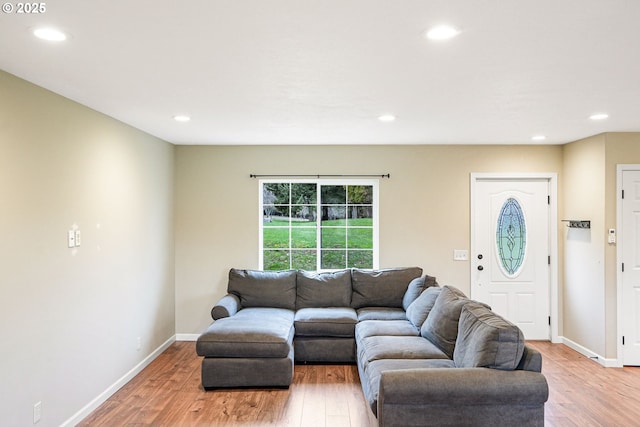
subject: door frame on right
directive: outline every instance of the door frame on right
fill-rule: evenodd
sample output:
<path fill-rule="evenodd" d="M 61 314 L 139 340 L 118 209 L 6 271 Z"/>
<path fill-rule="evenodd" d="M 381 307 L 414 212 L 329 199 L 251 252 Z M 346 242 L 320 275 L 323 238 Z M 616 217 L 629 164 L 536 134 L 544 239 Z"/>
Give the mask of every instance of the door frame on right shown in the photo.
<path fill-rule="evenodd" d="M 551 340 L 552 343 L 563 343 L 559 334 L 559 300 L 558 277 L 559 254 L 558 251 L 558 200 L 557 173 L 470 173 L 470 253 L 473 253 L 476 246 L 474 228 L 474 215 L 476 204 L 476 182 L 486 180 L 546 180 L 549 182 L 550 210 L 549 223 L 550 277 L 550 287 L 549 291 L 550 295 L 550 312 L 551 320 L 550 324 Z M 469 285 L 471 290 L 473 269 L 470 262 L 469 271 Z"/>
<path fill-rule="evenodd" d="M 640 164 L 617 164 L 616 187 L 616 232 L 617 236 L 616 247 L 616 275 L 617 297 L 617 329 L 616 333 L 617 341 L 617 360 L 616 367 L 620 367 L 624 366 L 624 348 L 622 342 L 624 321 L 623 316 L 623 278 L 617 266 L 621 266 L 624 259 L 623 254 L 623 245 L 619 244 L 624 233 L 623 226 L 623 213 L 622 208 L 623 198 L 622 200 L 623 174 L 624 171 L 640 171 Z"/>

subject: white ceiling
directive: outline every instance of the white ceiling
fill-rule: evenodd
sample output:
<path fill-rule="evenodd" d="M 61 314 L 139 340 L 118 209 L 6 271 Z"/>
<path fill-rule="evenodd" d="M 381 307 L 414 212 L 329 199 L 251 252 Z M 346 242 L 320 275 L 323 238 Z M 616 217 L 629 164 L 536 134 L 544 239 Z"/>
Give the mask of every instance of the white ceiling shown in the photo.
<path fill-rule="evenodd" d="M 544 143 L 559 144 L 607 131 L 640 131 L 640 0 L 395 0 L 49 0 L 44 14 L 0 13 L 0 68 L 175 144 L 530 144 L 532 135 L 547 135 Z M 40 25 L 56 26 L 72 35 L 66 42 L 54 44 L 36 39 L 29 30 Z M 460 28 L 460 36 L 445 42 L 427 41 L 424 31 L 443 22 Z M 394 123 L 381 123 L 376 118 L 386 112 L 398 117 Z M 607 120 L 595 122 L 587 118 L 598 111 L 610 114 Z M 180 124 L 172 119 L 175 114 L 190 114 L 192 121 Z"/>

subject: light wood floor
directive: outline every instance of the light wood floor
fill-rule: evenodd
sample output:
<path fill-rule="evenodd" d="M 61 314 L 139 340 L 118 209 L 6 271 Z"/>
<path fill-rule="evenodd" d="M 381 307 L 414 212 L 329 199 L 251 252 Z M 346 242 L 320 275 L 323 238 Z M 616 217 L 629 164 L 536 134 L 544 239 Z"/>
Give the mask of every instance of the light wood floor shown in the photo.
<path fill-rule="evenodd" d="M 640 427 L 640 367 L 607 368 L 561 344 L 552 344 L 548 342 L 528 342 L 543 354 L 543 372 L 549 384 L 550 395 L 545 407 L 545 426 L 560 427 Z"/>
<path fill-rule="evenodd" d="M 80 426 L 138 427 L 147 426 L 193 427 L 198 426 L 223 426 L 356 427 L 375 427 L 377 423 L 365 402 L 361 389 L 356 367 L 351 365 L 296 365 L 293 383 L 289 389 L 235 390 L 203 391 L 200 382 L 200 358 L 195 355 L 195 342 L 176 342 L 141 373 L 83 421 Z M 640 427 L 640 368 L 605 368 L 563 345 L 544 342 L 529 342 L 543 354 L 543 370 L 550 387 L 550 396 L 545 408 L 545 425 L 552 427 Z"/>

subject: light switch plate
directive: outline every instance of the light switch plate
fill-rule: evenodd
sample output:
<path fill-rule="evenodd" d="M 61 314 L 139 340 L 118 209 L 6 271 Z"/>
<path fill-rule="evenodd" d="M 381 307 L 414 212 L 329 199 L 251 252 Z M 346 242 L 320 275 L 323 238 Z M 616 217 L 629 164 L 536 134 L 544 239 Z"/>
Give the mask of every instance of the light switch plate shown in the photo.
<path fill-rule="evenodd" d="M 468 251 L 466 250 L 454 250 L 454 252 L 453 259 L 457 261 L 467 261 L 468 259 Z"/>
<path fill-rule="evenodd" d="M 76 246 L 75 241 L 75 231 L 73 230 L 69 230 L 68 233 L 68 247 L 71 248 L 72 248 Z"/>
<path fill-rule="evenodd" d="M 81 231 L 79 230 L 75 230 L 75 246 L 78 247 L 81 245 Z"/>

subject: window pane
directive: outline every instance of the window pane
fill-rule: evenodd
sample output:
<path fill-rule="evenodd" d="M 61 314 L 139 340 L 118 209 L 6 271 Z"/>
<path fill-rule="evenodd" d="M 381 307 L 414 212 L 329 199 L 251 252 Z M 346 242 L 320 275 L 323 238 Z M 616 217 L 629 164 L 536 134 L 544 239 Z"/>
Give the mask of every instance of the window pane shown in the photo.
<path fill-rule="evenodd" d="M 264 250 L 263 253 L 263 270 L 285 270 L 290 269 L 290 252 L 287 250 Z"/>
<path fill-rule="evenodd" d="M 317 250 L 296 250 L 292 252 L 292 269 L 317 270 Z"/>
<path fill-rule="evenodd" d="M 292 248 L 317 248 L 317 235 L 316 228 L 296 227 L 291 227 L 291 242 Z"/>
<path fill-rule="evenodd" d="M 317 218 L 317 211 L 315 205 L 302 205 L 298 206 L 294 205 L 291 210 L 292 214 L 292 226 L 296 226 L 300 225 L 305 226 L 315 225 L 315 222 Z"/>
<path fill-rule="evenodd" d="M 282 226 L 288 226 L 289 224 L 290 210 L 289 206 L 277 205 L 263 205 L 263 223 L 265 227 Z"/>
<path fill-rule="evenodd" d="M 373 249 L 373 229 L 369 228 L 348 228 L 348 236 L 347 247 L 352 248 Z"/>
<path fill-rule="evenodd" d="M 373 186 L 348 186 L 347 192 L 348 194 L 348 200 L 347 200 L 349 204 L 373 204 Z"/>
<path fill-rule="evenodd" d="M 323 250 L 321 257 L 321 269 L 341 269 L 345 268 L 346 262 L 346 251 L 342 250 Z"/>
<path fill-rule="evenodd" d="M 372 206 L 349 206 L 348 218 L 353 219 L 369 219 L 369 221 L 362 224 L 372 225 L 373 211 Z M 359 223 L 350 222 L 351 225 L 363 225 Z"/>
<path fill-rule="evenodd" d="M 348 253 L 348 268 L 370 268 L 373 264 L 373 251 L 365 250 L 349 250 Z"/>
<path fill-rule="evenodd" d="M 346 217 L 346 205 L 335 205 L 331 206 L 323 205 L 322 208 L 322 217 L 323 225 L 344 225 Z"/>
<path fill-rule="evenodd" d="M 326 228 L 324 227 L 321 229 L 322 249 L 335 248 L 346 248 L 346 228 Z"/>
<path fill-rule="evenodd" d="M 283 228 L 263 227 L 263 248 L 289 248 L 289 228 Z"/>
<path fill-rule="evenodd" d="M 321 185 L 321 204 L 346 204 L 346 187 L 342 185 Z"/>
<path fill-rule="evenodd" d="M 263 185 L 263 205 L 278 204 L 290 204 L 290 183 L 269 183 Z"/>
<path fill-rule="evenodd" d="M 315 205 L 317 201 L 317 183 L 293 183 L 291 187 L 291 204 L 311 204 Z"/>

